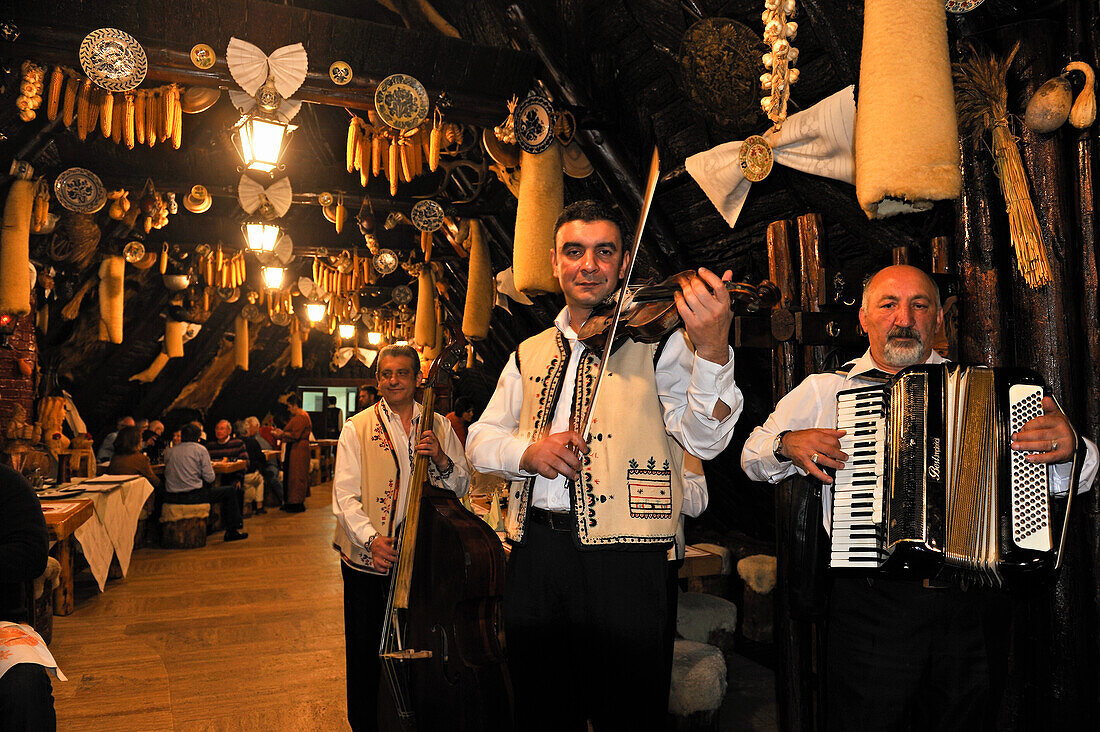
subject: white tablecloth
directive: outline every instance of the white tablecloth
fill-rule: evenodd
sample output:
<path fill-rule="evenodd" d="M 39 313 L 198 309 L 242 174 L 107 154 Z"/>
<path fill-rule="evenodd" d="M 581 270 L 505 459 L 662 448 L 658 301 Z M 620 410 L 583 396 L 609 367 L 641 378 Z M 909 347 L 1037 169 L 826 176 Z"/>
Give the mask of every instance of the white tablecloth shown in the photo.
<path fill-rule="evenodd" d="M 92 500 L 94 508 L 94 517 L 75 530 L 74 535 L 81 547 L 101 592 L 104 590 L 112 558 L 117 555 L 123 577 L 127 574 L 131 556 L 136 528 L 141 508 L 154 490 L 148 480 L 141 476 L 113 475 L 104 475 L 82 481 L 79 486 L 86 490 L 82 496 Z"/>

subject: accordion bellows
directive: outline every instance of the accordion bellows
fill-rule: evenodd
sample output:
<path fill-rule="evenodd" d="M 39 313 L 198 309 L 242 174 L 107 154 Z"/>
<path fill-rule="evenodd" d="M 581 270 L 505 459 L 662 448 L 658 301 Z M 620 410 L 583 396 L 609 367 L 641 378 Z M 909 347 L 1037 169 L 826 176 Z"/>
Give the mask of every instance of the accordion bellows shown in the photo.
<path fill-rule="evenodd" d="M 521 173 L 514 240 L 513 267 L 515 285 L 519 291 L 529 295 L 558 292 L 560 287 L 551 267 L 550 253 L 554 245 L 554 225 L 563 208 L 564 195 L 561 148 L 555 141 L 546 151 L 536 154 L 522 152 Z"/>
<path fill-rule="evenodd" d="M 855 120 L 856 197 L 869 219 L 929 209 L 933 201 L 957 198 L 962 190 L 957 127 L 943 0 L 866 0 L 864 12 L 864 31 Z"/>

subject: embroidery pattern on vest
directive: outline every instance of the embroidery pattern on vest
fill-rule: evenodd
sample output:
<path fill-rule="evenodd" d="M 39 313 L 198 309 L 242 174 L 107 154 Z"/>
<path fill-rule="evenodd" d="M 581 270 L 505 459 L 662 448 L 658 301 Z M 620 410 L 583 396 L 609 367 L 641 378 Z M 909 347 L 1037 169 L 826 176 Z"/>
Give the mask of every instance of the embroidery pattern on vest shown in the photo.
<path fill-rule="evenodd" d="M 580 478 L 576 483 L 572 499 L 576 513 L 579 517 L 578 532 L 588 535 L 588 529 L 598 525 L 595 505 L 602 497 L 597 495 L 598 484 L 592 473 L 591 465 L 598 449 L 594 441 L 589 445 L 590 453 L 580 455 L 581 468 Z M 595 378 L 598 368 L 596 355 L 587 350 L 579 360 L 572 415 L 582 415 L 590 403 L 595 384 Z M 592 424 L 594 432 L 598 428 L 597 420 L 593 419 Z"/>
<path fill-rule="evenodd" d="M 376 423 L 371 435 L 371 440 L 379 443 L 379 447 L 390 453 L 394 462 L 396 473 L 396 479 L 390 479 L 384 492 L 374 500 L 381 506 L 381 515 L 383 526 L 379 527 L 379 531 L 385 530 L 388 534 L 390 520 L 400 483 L 401 470 L 392 441 L 384 425 L 390 413 L 388 409 L 383 408 L 383 403 L 379 401 L 375 408 Z"/>
<path fill-rule="evenodd" d="M 552 419 L 554 406 L 558 399 L 563 380 L 564 366 L 569 361 L 569 350 L 564 337 L 561 332 L 555 329 L 555 342 L 559 356 L 550 359 L 542 377 L 528 377 L 537 383 L 541 382 L 537 406 L 532 423 L 529 439 L 541 438 L 545 433 Z M 524 480 L 520 490 L 516 491 L 513 499 L 519 501 L 519 511 L 517 517 L 521 540 L 526 522 L 527 510 L 530 504 L 530 497 L 535 477 L 531 477 Z M 519 357 L 517 349 L 517 365 Z"/>
<path fill-rule="evenodd" d="M 645 468 L 641 468 L 636 460 L 630 459 L 626 477 L 629 493 L 630 514 L 632 518 L 647 519 L 666 519 L 671 517 L 673 504 L 672 496 L 671 473 L 668 460 L 664 460 L 661 469 L 656 469 L 656 459 L 650 457 Z"/>

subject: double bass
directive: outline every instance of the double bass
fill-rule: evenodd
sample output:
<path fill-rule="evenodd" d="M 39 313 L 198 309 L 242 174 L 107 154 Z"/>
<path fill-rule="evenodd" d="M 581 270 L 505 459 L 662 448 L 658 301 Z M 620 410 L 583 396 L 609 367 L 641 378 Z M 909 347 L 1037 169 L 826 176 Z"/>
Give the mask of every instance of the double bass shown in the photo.
<path fill-rule="evenodd" d="M 393 730 L 435 730 L 506 731 L 512 729 L 511 691 L 504 659 L 502 604 L 506 560 L 500 539 L 485 522 L 466 509 L 451 492 L 433 487 L 428 479 L 428 456 L 416 455 L 409 487 L 408 505 L 399 540 L 398 559 L 393 569 L 379 652 L 384 677 L 382 694 L 390 693 L 397 719 L 382 720 Z M 425 382 L 417 443 L 434 424 L 434 387 L 440 375 L 452 369 L 465 349 L 461 336 L 436 359 Z"/>

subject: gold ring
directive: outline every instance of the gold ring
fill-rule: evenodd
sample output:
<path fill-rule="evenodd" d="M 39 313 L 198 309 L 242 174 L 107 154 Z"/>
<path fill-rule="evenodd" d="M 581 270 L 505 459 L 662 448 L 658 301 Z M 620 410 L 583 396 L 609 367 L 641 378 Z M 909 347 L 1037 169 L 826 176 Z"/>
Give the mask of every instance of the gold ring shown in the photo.
<path fill-rule="evenodd" d="M 1057 450 L 1057 444 L 1058 446 L 1057 440 L 1053 440 L 1052 439 L 1051 444 L 1050 452 L 1053 452 Z"/>
<path fill-rule="evenodd" d="M 819 463 L 818 462 L 819 456 L 817 452 L 814 452 L 811 458 L 811 461 L 815 464 Z"/>

